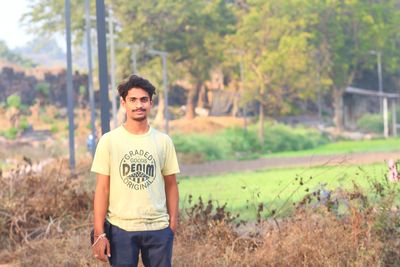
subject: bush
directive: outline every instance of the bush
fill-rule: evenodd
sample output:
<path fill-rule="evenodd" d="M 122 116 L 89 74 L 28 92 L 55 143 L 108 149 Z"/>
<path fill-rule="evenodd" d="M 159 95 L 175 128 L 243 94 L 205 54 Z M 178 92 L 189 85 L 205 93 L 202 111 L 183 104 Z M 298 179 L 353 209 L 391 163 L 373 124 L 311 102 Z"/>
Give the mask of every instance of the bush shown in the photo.
<path fill-rule="evenodd" d="M 27 117 L 26 119 L 25 117 L 21 119 L 19 123 L 19 127 L 18 127 L 20 131 L 24 131 L 28 129 L 30 126 L 29 121 L 28 123 Z"/>
<path fill-rule="evenodd" d="M 258 136 L 258 127 L 254 125 L 250 127 L 245 131 L 241 128 L 229 128 L 224 131 L 217 133 L 213 135 L 199 134 L 182 135 L 178 134 L 173 136 L 174 142 L 178 153 L 182 153 L 187 155 L 198 154 L 204 159 L 209 160 L 228 159 L 237 158 L 242 159 L 254 157 L 264 153 L 301 150 L 310 149 L 320 145 L 328 143 L 328 138 L 315 130 L 300 127 L 294 128 L 280 124 L 275 124 L 267 123 L 265 126 L 265 141 L 264 146 L 261 146 Z"/>
<path fill-rule="evenodd" d="M 224 158 L 228 157 L 230 151 L 225 140 L 224 140 L 218 136 L 214 136 L 202 135 L 198 134 L 184 135 L 178 134 L 173 136 L 174 143 L 177 151 L 186 154 L 200 154 L 204 159 L 209 160 L 215 160 Z"/>
<path fill-rule="evenodd" d="M 252 155 L 256 155 L 260 153 L 260 143 L 256 133 L 254 130 L 250 130 L 245 131 L 241 128 L 229 128 L 223 133 L 230 149 L 235 155 L 241 158 L 247 158 Z"/>
<path fill-rule="evenodd" d="M 267 124 L 265 127 L 265 135 L 264 152 L 273 152 L 294 151 L 310 149 L 324 144 L 328 143 L 328 138 L 315 130 L 306 128 L 300 127 L 293 128 L 282 124 Z"/>
<path fill-rule="evenodd" d="M 51 126 L 50 131 L 54 134 L 58 132 L 59 130 L 58 126 L 56 125 L 58 124 L 53 123 Z"/>
<path fill-rule="evenodd" d="M 8 139 L 15 139 L 18 133 L 18 129 L 15 127 L 10 127 L 9 129 L 4 132 L 3 131 L 3 136 L 4 136 Z"/>
<path fill-rule="evenodd" d="M 21 100 L 20 96 L 16 94 L 11 94 L 13 95 L 8 96 L 6 100 L 7 106 L 8 107 L 13 107 L 17 109 L 19 109 L 21 105 Z"/>
<path fill-rule="evenodd" d="M 50 93 L 50 84 L 46 82 L 42 82 L 38 84 L 37 83 L 36 90 L 45 97 L 48 97 Z"/>
<path fill-rule="evenodd" d="M 381 115 L 379 114 L 364 114 L 357 122 L 357 128 L 364 132 L 381 133 L 383 132 L 383 120 Z"/>

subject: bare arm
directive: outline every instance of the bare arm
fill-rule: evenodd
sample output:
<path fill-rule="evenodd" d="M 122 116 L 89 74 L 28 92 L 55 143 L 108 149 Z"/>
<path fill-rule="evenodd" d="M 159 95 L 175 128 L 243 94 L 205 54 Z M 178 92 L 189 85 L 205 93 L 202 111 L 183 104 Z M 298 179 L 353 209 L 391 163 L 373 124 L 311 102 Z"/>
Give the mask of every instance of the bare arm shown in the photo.
<path fill-rule="evenodd" d="M 167 208 L 170 219 L 170 226 L 171 230 L 175 233 L 178 224 L 179 202 L 179 195 L 178 188 L 176 180 L 176 176 L 177 175 L 173 174 L 172 175 L 168 175 L 164 176 L 165 186 L 165 192 L 166 196 Z"/>
<path fill-rule="evenodd" d="M 104 224 L 109 203 L 110 176 L 106 175 L 98 174 L 96 176 L 96 186 L 94 198 L 94 232 L 95 238 L 104 232 Z M 109 248 L 108 242 L 101 242 L 93 248 L 94 256 L 103 261 L 108 260 L 104 252 L 107 248 L 107 254 L 110 255 Z"/>

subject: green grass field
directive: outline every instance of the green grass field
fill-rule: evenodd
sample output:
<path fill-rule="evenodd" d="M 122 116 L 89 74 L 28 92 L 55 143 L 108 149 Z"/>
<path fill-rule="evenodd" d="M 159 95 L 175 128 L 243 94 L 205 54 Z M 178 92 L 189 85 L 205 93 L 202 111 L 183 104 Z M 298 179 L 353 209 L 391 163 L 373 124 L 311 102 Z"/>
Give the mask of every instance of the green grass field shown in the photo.
<path fill-rule="evenodd" d="M 363 152 L 381 152 L 400 151 L 400 138 L 389 138 L 387 139 L 359 140 L 360 141 L 341 141 L 319 146 L 313 149 L 306 150 L 285 152 L 281 152 L 263 155 L 266 157 L 295 157 L 300 156 L 323 155 L 328 155 L 341 154 Z"/>
<path fill-rule="evenodd" d="M 366 194 L 370 190 L 369 183 L 374 180 L 385 181 L 386 165 L 382 164 L 373 164 L 375 165 L 355 166 L 348 165 L 305 168 L 296 168 L 278 169 L 250 172 L 236 173 L 219 176 L 184 178 L 179 180 L 179 186 L 181 202 L 181 207 L 187 207 L 188 196 L 192 194 L 194 202 L 198 202 L 198 197 L 201 196 L 205 202 L 210 199 L 215 201 L 220 205 L 227 203 L 227 209 L 235 213 L 240 213 L 240 218 L 245 219 L 255 219 L 257 206 L 261 202 L 270 210 L 274 209 L 278 212 L 283 214 L 293 206 L 293 202 L 301 200 L 307 192 L 312 192 L 320 188 L 334 189 L 339 187 L 346 188 L 353 188 L 353 180 L 364 189 Z"/>

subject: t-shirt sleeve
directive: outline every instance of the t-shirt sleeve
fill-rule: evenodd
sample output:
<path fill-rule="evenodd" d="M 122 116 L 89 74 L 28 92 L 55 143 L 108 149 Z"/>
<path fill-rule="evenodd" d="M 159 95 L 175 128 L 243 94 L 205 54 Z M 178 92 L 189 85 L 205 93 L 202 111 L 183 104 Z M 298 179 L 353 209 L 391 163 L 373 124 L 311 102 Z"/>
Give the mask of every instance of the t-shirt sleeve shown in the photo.
<path fill-rule="evenodd" d="M 180 171 L 177 158 L 175 149 L 174 145 L 172 141 L 169 137 L 167 137 L 166 142 L 165 161 L 164 166 L 162 169 L 162 174 L 163 176 L 175 174 L 179 173 Z"/>
<path fill-rule="evenodd" d="M 97 145 L 96 150 L 92 164 L 91 171 L 100 174 L 106 175 L 110 175 L 110 159 L 109 140 L 108 135 L 103 135 L 100 139 Z"/>

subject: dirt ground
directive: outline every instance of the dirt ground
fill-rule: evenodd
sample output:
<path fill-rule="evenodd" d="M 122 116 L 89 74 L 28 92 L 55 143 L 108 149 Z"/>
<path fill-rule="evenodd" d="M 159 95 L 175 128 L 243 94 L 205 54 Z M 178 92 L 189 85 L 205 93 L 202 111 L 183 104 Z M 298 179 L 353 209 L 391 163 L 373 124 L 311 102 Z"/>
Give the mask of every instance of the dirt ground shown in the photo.
<path fill-rule="evenodd" d="M 387 160 L 392 159 L 396 160 L 400 158 L 400 151 L 396 152 L 385 152 L 363 153 L 356 153 L 336 155 L 321 155 L 297 157 L 273 158 L 261 158 L 253 160 L 242 161 L 236 160 L 225 160 L 209 162 L 198 164 L 181 165 L 181 172 L 180 176 L 206 176 L 237 172 L 262 170 L 267 169 L 293 167 L 310 167 L 323 166 L 348 165 L 357 165 L 377 163 L 385 163 Z"/>

